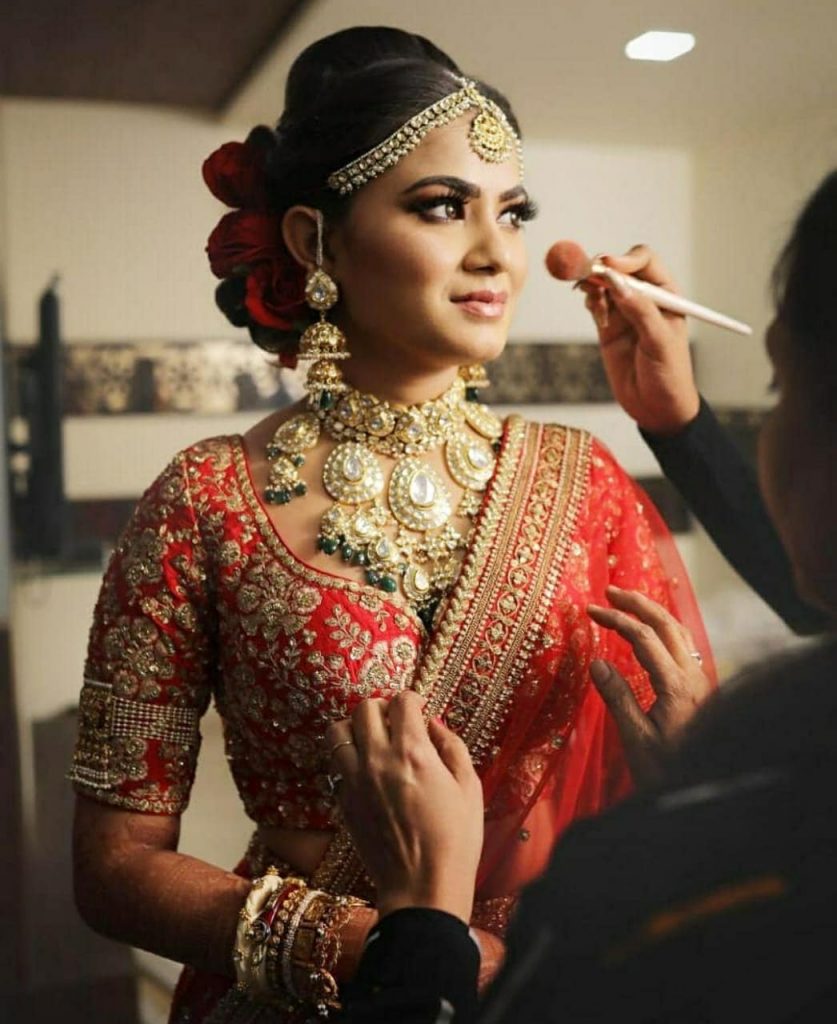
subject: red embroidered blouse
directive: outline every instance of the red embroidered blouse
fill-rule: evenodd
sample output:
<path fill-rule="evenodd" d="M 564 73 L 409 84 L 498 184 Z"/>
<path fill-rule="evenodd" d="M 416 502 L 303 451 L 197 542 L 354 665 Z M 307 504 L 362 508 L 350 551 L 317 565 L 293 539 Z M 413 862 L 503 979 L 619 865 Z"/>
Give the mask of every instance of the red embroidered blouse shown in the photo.
<path fill-rule="evenodd" d="M 254 491 L 245 461 L 242 438 L 235 436 L 205 440 L 178 454 L 143 496 L 108 565 L 95 613 L 81 699 L 80 731 L 71 775 L 78 792 L 132 811 L 179 815 L 187 804 L 200 743 L 199 720 L 213 696 L 224 722 L 227 757 L 247 814 L 258 823 L 298 828 L 331 829 L 333 808 L 322 753 L 322 735 L 330 722 L 345 717 L 360 699 L 390 694 L 411 685 L 426 640 L 420 621 L 374 589 L 313 569 L 300 561 L 284 546 Z M 563 697 L 587 691 L 589 662 L 601 652 L 600 633 L 584 611 L 591 599 L 601 602 L 608 582 L 636 588 L 668 604 L 666 585 L 648 524 L 631 483 L 604 447 L 588 438 L 587 477 L 554 596 L 534 646 L 539 662 L 554 678 L 554 710 L 544 709 L 544 743 L 567 731 L 557 712 Z M 652 697 L 645 673 L 634 663 L 630 681 L 645 705 Z"/>

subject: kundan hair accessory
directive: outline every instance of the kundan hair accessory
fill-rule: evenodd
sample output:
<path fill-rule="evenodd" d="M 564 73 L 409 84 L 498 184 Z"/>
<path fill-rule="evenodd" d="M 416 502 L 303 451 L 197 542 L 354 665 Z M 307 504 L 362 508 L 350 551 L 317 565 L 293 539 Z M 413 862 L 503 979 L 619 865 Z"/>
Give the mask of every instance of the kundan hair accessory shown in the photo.
<path fill-rule="evenodd" d="M 473 151 L 483 160 L 494 163 L 502 162 L 517 154 L 522 172 L 522 149 L 520 139 L 499 104 L 481 94 L 472 80 L 457 78 L 460 88 L 416 114 L 382 142 L 348 164 L 332 173 L 327 180 L 328 186 L 342 195 L 347 195 L 382 174 L 415 148 L 431 130 L 446 125 L 472 109 L 478 110 L 468 133 L 469 143 Z"/>

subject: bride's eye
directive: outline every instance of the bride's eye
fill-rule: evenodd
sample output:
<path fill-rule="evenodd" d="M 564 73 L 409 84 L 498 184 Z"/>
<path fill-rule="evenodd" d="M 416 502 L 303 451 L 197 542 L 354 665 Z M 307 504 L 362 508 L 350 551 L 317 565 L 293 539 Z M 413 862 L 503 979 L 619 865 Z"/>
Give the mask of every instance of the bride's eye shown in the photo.
<path fill-rule="evenodd" d="M 537 213 L 537 208 L 535 203 L 531 199 L 518 203 L 503 210 L 498 219 L 502 223 L 508 224 L 510 226 L 516 228 L 522 227 L 524 223 L 533 219 Z"/>
<path fill-rule="evenodd" d="M 459 197 L 448 195 L 420 198 L 410 207 L 429 221 L 450 221 L 460 219 L 464 216 L 464 201 Z"/>

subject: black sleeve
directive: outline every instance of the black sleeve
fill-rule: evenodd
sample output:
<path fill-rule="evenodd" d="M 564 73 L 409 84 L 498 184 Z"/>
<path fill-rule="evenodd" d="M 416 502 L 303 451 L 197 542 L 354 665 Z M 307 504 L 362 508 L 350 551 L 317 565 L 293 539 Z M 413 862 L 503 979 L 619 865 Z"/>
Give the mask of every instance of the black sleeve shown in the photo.
<path fill-rule="evenodd" d="M 409 908 L 388 914 L 370 934 L 356 976 L 342 994 L 344 1010 L 339 1019 L 344 1024 L 445 1024 L 471 1024 L 477 1017 L 477 984 L 480 962 L 478 947 L 462 920 L 441 911 L 421 908 Z"/>
<path fill-rule="evenodd" d="M 728 562 L 755 591 L 796 633 L 822 633 L 829 625 L 824 613 L 806 604 L 797 593 L 789 560 L 769 517 L 760 493 L 754 469 L 719 423 L 708 404 L 702 399 L 698 416 L 676 435 L 657 436 L 641 431 L 666 476 L 678 490 Z"/>

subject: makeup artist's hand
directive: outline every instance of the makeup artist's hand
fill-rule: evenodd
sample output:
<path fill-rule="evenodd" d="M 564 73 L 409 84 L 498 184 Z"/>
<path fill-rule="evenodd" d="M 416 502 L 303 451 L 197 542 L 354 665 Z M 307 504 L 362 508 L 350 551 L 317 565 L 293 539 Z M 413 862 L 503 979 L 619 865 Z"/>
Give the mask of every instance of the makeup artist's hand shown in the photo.
<path fill-rule="evenodd" d="M 588 615 L 601 626 L 613 630 L 630 643 L 640 664 L 647 671 L 657 699 L 647 713 L 642 710 L 629 685 L 613 665 L 600 659 L 591 664 L 591 677 L 616 722 L 635 784 L 642 787 L 653 786 L 660 779 L 667 754 L 697 709 L 711 692 L 711 685 L 701 666 L 701 660 L 689 631 L 663 606 L 638 592 L 608 586 L 607 595 L 612 607 L 588 606 Z"/>
<path fill-rule="evenodd" d="M 330 725 L 325 740 L 331 755 L 331 770 L 339 773 L 338 796 L 344 819 L 377 891 L 377 906 L 381 916 L 403 907 L 428 907 L 448 911 L 468 923 L 472 909 L 476 874 L 483 841 L 483 805 L 481 785 L 464 742 L 437 719 L 425 723 L 422 714 L 424 702 L 414 691 L 403 691 L 389 701 L 371 699 L 360 703 L 351 718 Z"/>
<path fill-rule="evenodd" d="M 643 430 L 656 434 L 674 434 L 687 425 L 698 413 L 700 401 L 694 378 L 689 351 L 687 322 L 683 316 L 661 310 L 647 297 L 631 291 L 622 291 L 613 283 L 603 279 L 587 279 L 580 286 L 587 296 L 586 303 L 596 322 L 605 368 L 615 399 Z M 646 245 L 633 246 L 624 256 L 599 256 L 600 261 L 622 273 L 632 275 L 675 292 L 677 288 L 655 254 Z"/>

